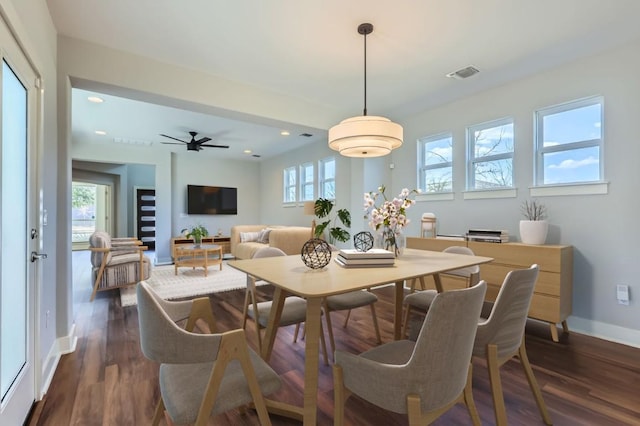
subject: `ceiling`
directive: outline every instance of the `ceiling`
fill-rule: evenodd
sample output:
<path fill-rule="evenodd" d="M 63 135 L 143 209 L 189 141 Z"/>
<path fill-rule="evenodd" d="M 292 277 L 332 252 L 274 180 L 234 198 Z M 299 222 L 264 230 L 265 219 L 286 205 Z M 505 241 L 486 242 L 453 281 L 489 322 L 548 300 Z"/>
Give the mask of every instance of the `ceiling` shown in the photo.
<path fill-rule="evenodd" d="M 301 99 L 336 111 L 341 118 L 361 115 L 363 107 L 363 37 L 355 30 L 361 22 L 372 22 L 375 31 L 367 37 L 367 106 L 369 115 L 384 115 L 394 120 L 433 107 L 640 38 L 640 0 L 448 0 L 398 0 L 391 2 L 379 0 L 327 0 L 312 2 L 295 0 L 243 1 L 204 0 L 177 1 L 173 0 L 46 0 L 58 33 L 113 48 Z M 229 145 L 231 149 L 206 148 L 204 155 L 244 159 L 254 154 L 266 158 L 320 139 L 326 141 L 326 129 L 312 129 L 287 123 L 275 126 L 237 121 L 104 94 L 104 104 L 87 103 L 88 91 L 74 89 L 72 110 L 73 140 L 91 143 L 134 143 L 161 149 L 186 150 L 183 146 L 160 144 L 171 141 L 158 135 L 162 133 L 188 141 L 191 129 L 214 140 L 209 143 Z M 465 80 L 446 78 L 446 74 L 471 65 L 481 72 Z M 95 130 L 105 130 L 106 136 L 95 135 Z M 281 130 L 289 130 L 290 136 L 280 136 Z"/>

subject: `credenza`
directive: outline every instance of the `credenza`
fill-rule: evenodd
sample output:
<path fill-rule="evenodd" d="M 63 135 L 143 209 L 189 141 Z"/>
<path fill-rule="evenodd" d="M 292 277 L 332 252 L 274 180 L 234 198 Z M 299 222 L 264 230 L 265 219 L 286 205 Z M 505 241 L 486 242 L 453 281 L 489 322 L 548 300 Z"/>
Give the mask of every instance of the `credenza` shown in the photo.
<path fill-rule="evenodd" d="M 210 236 L 202 238 L 202 244 L 216 244 L 221 246 L 223 255 L 231 253 L 230 246 L 230 236 Z M 181 244 L 193 244 L 194 242 L 193 238 L 179 237 L 172 237 L 171 240 L 171 254 L 174 261 L 176 257 L 175 246 Z"/>
<path fill-rule="evenodd" d="M 529 317 L 549 324 L 552 338 L 557 343 L 558 335 L 557 325 L 561 324 L 563 331 L 569 332 L 566 320 L 572 311 L 573 257 L 573 246 L 561 245 L 530 245 L 519 243 L 493 243 L 425 238 L 407 237 L 407 247 L 426 250 L 441 251 L 447 247 L 455 245 L 467 246 L 478 256 L 493 257 L 494 261 L 480 266 L 480 278 L 488 283 L 486 299 L 493 302 L 507 273 L 511 270 L 528 268 L 533 264 L 538 264 L 540 270 L 529 312 Z M 443 288 L 459 288 L 465 285 L 464 281 L 447 278 L 443 280 Z"/>

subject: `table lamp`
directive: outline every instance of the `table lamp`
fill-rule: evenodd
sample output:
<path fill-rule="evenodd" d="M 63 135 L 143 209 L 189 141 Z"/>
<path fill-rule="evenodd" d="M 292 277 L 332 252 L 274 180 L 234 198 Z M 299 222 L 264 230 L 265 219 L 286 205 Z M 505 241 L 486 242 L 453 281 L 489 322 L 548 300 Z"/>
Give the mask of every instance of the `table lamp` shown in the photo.
<path fill-rule="evenodd" d="M 314 218 L 312 222 L 311 238 L 315 238 L 315 230 L 316 226 L 315 215 L 315 201 L 306 201 L 304 204 L 304 215 L 310 216 L 314 216 Z"/>

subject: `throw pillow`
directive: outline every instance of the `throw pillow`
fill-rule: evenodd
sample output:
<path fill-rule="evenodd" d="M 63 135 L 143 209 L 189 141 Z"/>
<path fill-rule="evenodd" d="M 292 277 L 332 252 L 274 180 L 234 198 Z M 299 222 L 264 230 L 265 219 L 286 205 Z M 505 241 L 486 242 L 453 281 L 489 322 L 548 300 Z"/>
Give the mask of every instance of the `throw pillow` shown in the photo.
<path fill-rule="evenodd" d="M 270 228 L 266 228 L 261 231 L 258 239 L 257 242 L 265 244 L 268 244 L 269 242 L 269 235 L 272 230 Z"/>
<path fill-rule="evenodd" d="M 259 238 L 260 234 L 260 231 L 256 232 L 241 232 L 240 235 L 240 241 L 241 243 L 248 242 L 257 242 Z"/>

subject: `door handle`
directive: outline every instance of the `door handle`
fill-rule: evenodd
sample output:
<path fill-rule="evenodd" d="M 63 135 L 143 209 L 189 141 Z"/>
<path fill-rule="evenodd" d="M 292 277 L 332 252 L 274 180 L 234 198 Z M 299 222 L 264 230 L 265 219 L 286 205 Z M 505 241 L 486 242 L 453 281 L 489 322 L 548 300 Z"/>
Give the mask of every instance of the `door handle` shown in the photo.
<path fill-rule="evenodd" d="M 32 251 L 31 254 L 31 262 L 35 262 L 36 260 L 40 260 L 48 258 L 46 253 L 38 253 L 34 251 Z"/>

